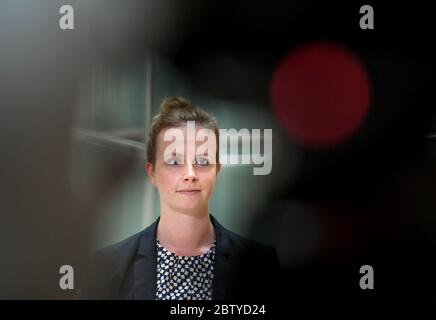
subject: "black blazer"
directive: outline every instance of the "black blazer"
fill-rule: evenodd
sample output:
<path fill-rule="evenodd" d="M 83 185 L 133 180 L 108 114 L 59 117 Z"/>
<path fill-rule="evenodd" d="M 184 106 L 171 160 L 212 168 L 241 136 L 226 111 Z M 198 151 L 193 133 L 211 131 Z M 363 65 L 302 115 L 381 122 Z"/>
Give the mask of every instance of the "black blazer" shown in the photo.
<path fill-rule="evenodd" d="M 159 217 L 155 222 L 142 231 L 120 242 L 99 250 L 95 254 L 83 287 L 79 294 L 79 299 L 141 299 L 154 300 L 156 293 L 157 261 L 156 238 Z M 216 250 L 214 267 L 213 292 L 213 300 L 234 299 L 253 299 L 257 300 L 274 299 L 281 272 L 278 258 L 274 248 L 239 236 L 223 227 L 211 214 L 210 217 L 216 232 Z"/>

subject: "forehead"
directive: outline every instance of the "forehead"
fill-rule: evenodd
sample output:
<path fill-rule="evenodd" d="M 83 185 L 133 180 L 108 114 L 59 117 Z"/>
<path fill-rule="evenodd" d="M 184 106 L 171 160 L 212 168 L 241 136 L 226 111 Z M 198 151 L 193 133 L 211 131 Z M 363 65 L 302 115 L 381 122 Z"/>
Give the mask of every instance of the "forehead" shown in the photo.
<path fill-rule="evenodd" d="M 216 136 L 214 131 L 210 129 L 200 126 L 196 126 L 194 130 L 190 130 L 185 126 L 180 126 L 176 127 L 171 127 L 162 129 L 159 133 L 156 140 L 158 150 L 164 148 L 165 146 L 182 144 L 185 145 L 189 142 L 197 144 L 196 146 L 202 145 L 206 142 L 205 134 L 211 135 L 213 141 L 209 141 L 207 138 L 209 148 L 210 147 L 216 147 Z M 165 134 L 167 136 L 165 139 Z"/>

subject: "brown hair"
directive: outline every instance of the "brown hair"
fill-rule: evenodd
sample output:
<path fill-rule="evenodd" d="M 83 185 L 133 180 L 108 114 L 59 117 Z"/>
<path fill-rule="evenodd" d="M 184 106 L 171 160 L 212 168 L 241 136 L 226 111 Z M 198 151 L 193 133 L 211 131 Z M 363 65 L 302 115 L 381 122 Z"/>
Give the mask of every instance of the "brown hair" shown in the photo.
<path fill-rule="evenodd" d="M 154 165 L 156 160 L 156 141 L 159 134 L 163 129 L 182 126 L 188 121 L 195 121 L 195 125 L 204 128 L 213 130 L 216 137 L 216 144 L 217 148 L 216 153 L 216 162 L 219 163 L 219 131 L 217 121 L 213 115 L 198 107 L 193 105 L 191 102 L 184 98 L 180 97 L 166 97 L 160 105 L 160 113 L 159 113 L 153 117 L 152 126 L 148 134 L 146 154 L 147 161 Z"/>

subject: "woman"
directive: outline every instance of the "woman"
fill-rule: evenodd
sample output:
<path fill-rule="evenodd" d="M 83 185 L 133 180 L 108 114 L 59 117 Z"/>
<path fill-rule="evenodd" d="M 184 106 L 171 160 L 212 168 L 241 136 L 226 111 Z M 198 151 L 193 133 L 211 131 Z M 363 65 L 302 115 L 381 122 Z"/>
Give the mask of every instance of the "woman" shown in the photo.
<path fill-rule="evenodd" d="M 154 117 L 147 144 L 147 160 L 145 168 L 152 184 L 158 189 L 160 197 L 160 217 L 149 227 L 125 240 L 100 250 L 96 253 L 89 280 L 81 294 L 82 298 L 173 300 L 187 300 L 196 299 L 207 300 L 272 297 L 280 270 L 278 259 L 274 248 L 241 237 L 224 228 L 209 212 L 209 200 L 212 195 L 217 177 L 221 169 L 219 162 L 219 128 L 213 116 L 182 98 L 166 98 L 161 105 L 159 114 Z M 203 130 L 209 134 L 207 141 L 197 137 Z"/>

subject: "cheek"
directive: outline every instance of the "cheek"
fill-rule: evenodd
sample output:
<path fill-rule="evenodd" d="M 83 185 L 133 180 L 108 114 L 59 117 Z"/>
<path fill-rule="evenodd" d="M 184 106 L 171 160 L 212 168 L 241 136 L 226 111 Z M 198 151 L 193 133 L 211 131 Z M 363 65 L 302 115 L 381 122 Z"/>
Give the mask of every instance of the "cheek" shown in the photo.
<path fill-rule="evenodd" d="M 206 174 L 199 175 L 200 182 L 202 186 L 208 189 L 213 189 L 214 185 L 216 181 L 216 177 L 214 173 L 204 173 Z"/>
<path fill-rule="evenodd" d="M 161 189 L 166 189 L 173 188 L 176 183 L 177 177 L 175 174 L 173 174 L 166 172 L 160 172 L 160 173 L 156 175 L 156 182 L 157 186 Z"/>

